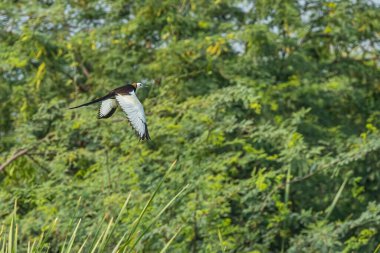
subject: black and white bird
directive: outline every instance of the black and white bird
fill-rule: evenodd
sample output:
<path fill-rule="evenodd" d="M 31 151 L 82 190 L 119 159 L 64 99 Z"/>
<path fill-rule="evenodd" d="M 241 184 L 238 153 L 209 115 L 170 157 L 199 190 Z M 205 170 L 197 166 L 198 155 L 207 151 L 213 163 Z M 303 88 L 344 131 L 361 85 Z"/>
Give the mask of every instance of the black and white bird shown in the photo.
<path fill-rule="evenodd" d="M 108 118 L 112 116 L 116 110 L 118 105 L 119 105 L 126 115 L 131 125 L 139 136 L 140 140 L 150 140 L 150 138 L 147 125 L 143 106 L 139 100 L 136 95 L 136 90 L 142 87 L 142 83 L 131 83 L 117 88 L 111 91 L 106 95 L 102 97 L 81 105 L 70 108 L 68 109 L 73 109 L 81 107 L 86 106 L 99 102 L 101 102 L 98 115 L 98 119 Z"/>

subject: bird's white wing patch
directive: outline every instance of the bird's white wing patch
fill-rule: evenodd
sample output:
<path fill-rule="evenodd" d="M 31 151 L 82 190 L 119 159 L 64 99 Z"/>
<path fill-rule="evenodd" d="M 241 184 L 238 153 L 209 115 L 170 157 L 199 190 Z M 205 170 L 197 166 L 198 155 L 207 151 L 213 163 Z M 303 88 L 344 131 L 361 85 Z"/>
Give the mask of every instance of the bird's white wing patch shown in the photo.
<path fill-rule="evenodd" d="M 112 98 L 104 100 L 101 103 L 99 110 L 98 118 L 109 118 L 115 111 L 117 107 L 116 99 Z"/>
<path fill-rule="evenodd" d="M 124 95 L 118 94 L 115 97 L 118 103 L 122 109 L 126 114 L 128 119 L 132 126 L 138 134 L 140 138 L 140 139 L 144 140 L 145 139 L 150 139 L 147 127 L 145 115 L 143 107 L 134 92 L 132 92 L 128 95 Z"/>

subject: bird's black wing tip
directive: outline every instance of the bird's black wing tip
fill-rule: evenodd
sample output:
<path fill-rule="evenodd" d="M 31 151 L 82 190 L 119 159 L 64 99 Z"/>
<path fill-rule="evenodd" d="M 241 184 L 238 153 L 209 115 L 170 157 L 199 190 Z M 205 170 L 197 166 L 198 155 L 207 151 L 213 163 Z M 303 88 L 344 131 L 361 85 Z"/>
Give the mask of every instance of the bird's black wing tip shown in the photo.
<path fill-rule="evenodd" d="M 145 137 L 145 141 L 146 139 L 147 141 L 151 140 L 147 126 L 146 122 L 145 124 L 144 122 L 145 128 L 145 133 L 143 137 Z"/>
<path fill-rule="evenodd" d="M 150 141 L 151 139 L 149 135 L 144 134 L 143 136 L 140 136 L 139 140 L 142 141 Z"/>

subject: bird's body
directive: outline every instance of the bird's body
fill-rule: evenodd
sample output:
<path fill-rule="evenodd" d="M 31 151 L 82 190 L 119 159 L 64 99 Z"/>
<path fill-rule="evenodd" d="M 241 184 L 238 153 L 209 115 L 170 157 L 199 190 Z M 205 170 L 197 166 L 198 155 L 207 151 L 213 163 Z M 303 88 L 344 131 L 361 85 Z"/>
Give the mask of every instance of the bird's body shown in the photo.
<path fill-rule="evenodd" d="M 108 118 L 112 116 L 116 110 L 118 105 L 119 105 L 126 115 L 130 123 L 136 132 L 139 136 L 141 140 L 150 140 L 150 138 L 147 126 L 144 109 L 142 105 L 136 95 L 136 90 L 142 86 L 141 83 L 132 83 L 117 88 L 111 91 L 106 95 L 102 97 L 89 102 L 69 109 L 73 109 L 81 107 L 90 105 L 96 103 L 101 102 L 98 115 L 98 119 Z"/>

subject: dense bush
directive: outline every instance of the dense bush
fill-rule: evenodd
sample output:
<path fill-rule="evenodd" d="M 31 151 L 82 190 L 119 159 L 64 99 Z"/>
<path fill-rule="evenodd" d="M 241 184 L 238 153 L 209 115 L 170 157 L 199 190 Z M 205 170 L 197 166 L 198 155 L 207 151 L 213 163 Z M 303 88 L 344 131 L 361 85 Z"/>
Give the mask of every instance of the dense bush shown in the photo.
<path fill-rule="evenodd" d="M 222 0 L 112 1 L 38 1 L 0 2 L 0 153 L 0 220 L 6 227 L 10 226 L 15 199 L 17 203 L 18 244 L 22 251 L 45 231 L 44 243 L 54 252 L 59 251 L 71 236 L 79 219 L 81 224 L 75 233 L 76 241 L 83 243 L 105 219 L 105 224 L 117 216 L 130 192 L 131 198 L 104 252 L 110 252 L 137 218 L 172 162 L 177 159 L 177 164 L 169 174 L 145 214 L 138 233 L 148 229 L 134 249 L 139 252 L 159 252 L 182 227 L 170 246 L 172 252 L 378 252 L 380 213 L 380 74 L 379 69 L 380 5 L 369 1 L 323 1 L 267 0 L 245 1 Z M 152 141 L 139 143 L 120 109 L 110 119 L 98 121 L 96 105 L 73 111 L 67 108 L 103 95 L 109 90 L 132 81 L 141 81 L 150 85 L 137 93 L 145 108 Z M 148 226 L 157 214 L 182 188 L 190 185 L 159 218 L 153 226 Z M 81 244 L 74 244 L 72 248 L 78 250 Z"/>

